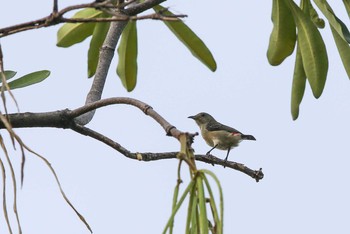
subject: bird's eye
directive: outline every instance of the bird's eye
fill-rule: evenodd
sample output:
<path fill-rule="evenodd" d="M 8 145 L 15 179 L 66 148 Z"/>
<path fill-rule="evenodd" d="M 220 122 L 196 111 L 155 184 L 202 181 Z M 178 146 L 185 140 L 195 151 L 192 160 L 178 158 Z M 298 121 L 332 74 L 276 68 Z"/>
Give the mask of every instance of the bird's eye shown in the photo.
<path fill-rule="evenodd" d="M 204 117 L 206 115 L 203 113 L 202 112 L 201 117 Z"/>

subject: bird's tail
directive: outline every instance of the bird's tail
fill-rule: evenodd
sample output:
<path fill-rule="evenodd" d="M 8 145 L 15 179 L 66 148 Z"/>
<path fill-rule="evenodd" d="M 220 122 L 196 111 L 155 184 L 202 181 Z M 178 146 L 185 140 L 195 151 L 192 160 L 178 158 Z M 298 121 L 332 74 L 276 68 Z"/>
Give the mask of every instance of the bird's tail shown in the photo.
<path fill-rule="evenodd" d="M 256 140 L 254 136 L 250 135 L 243 135 L 242 133 L 241 138 L 244 140 Z"/>

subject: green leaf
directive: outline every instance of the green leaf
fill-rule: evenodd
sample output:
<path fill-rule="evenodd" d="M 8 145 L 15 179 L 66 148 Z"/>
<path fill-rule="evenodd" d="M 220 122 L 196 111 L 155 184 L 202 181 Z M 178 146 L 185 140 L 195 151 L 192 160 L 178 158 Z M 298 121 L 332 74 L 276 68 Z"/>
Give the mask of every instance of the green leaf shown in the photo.
<path fill-rule="evenodd" d="M 4 71 L 4 73 L 7 81 L 8 80 L 12 78 L 16 75 L 17 72 L 9 70 L 8 70 Z M 2 77 L 0 77 L 0 83 L 2 83 Z M 1 76 L 1 72 L 0 74 Z"/>
<path fill-rule="evenodd" d="M 349 31 L 345 25 L 334 13 L 332 9 L 328 3 L 324 0 L 314 0 L 315 3 L 328 20 L 330 24 L 334 29 L 341 37 L 341 38 L 349 43 L 350 43 L 350 35 Z"/>
<path fill-rule="evenodd" d="M 174 192 L 173 198 L 172 209 L 173 211 L 175 208 L 177 203 L 179 191 L 180 183 L 178 182 L 175 187 Z M 173 232 L 173 228 L 174 226 L 173 221 L 170 225 L 170 228 L 169 233 L 172 234 Z M 179 167 L 181 164 L 180 162 Z"/>
<path fill-rule="evenodd" d="M 8 83 L 9 86 L 11 90 L 19 88 L 21 88 L 32 85 L 36 83 L 38 83 L 44 80 L 50 75 L 50 71 L 46 70 L 40 70 L 42 71 L 37 71 L 23 76 L 13 81 Z"/>
<path fill-rule="evenodd" d="M 222 234 L 223 232 L 223 206 L 224 202 L 223 197 L 223 192 L 220 181 L 214 173 L 210 171 L 205 169 L 201 169 L 200 171 L 206 174 L 207 174 L 213 178 L 216 183 L 219 191 L 220 199 L 220 217 L 221 223 L 220 221 L 217 225 L 217 234 Z"/>
<path fill-rule="evenodd" d="M 341 38 L 341 37 L 332 26 L 330 26 L 333 36 L 334 39 L 338 50 L 344 67 L 349 78 L 350 78 L 350 48 L 348 43 Z"/>
<path fill-rule="evenodd" d="M 302 2 L 306 2 L 307 7 L 309 12 L 309 14 L 311 18 L 311 19 L 316 26 L 317 27 L 323 29 L 325 26 L 325 21 L 321 18 L 319 16 L 317 12 L 311 3 L 310 0 L 307 0 L 307 3 L 306 1 L 302 1 Z M 303 9 L 303 7 L 300 8 Z"/>
<path fill-rule="evenodd" d="M 66 23 L 58 30 L 57 35 L 57 43 L 56 45 L 60 47 L 69 47 L 73 45 L 81 42 L 84 40 L 93 33 L 94 29 L 96 23 Z M 75 14 L 72 18 L 95 18 L 101 15 L 103 13 L 100 11 L 96 10 L 92 8 L 87 8 L 85 9 L 80 11 Z"/>
<path fill-rule="evenodd" d="M 299 107 L 303 98 L 305 90 L 306 80 L 307 79 L 303 65 L 302 57 L 301 52 L 299 47 L 298 45 L 296 55 L 294 71 L 292 87 L 291 98 L 291 111 L 293 120 L 297 119 L 299 115 Z"/>
<path fill-rule="evenodd" d="M 137 55 L 138 51 L 137 44 L 137 36 L 136 21 L 129 21 L 122 34 L 122 37 L 119 45 L 118 50 L 119 59 L 117 69 L 117 73 L 121 80 L 123 85 L 129 93 L 135 88 L 137 79 Z"/>
<path fill-rule="evenodd" d="M 184 191 L 182 195 L 178 201 L 175 207 L 173 207 L 171 216 L 170 217 L 162 233 L 165 234 L 170 227 L 171 224 L 173 223 L 174 217 L 181 206 L 183 202 L 187 196 L 193 188 L 195 185 L 196 187 L 196 182 L 193 178 L 190 183 L 188 185 Z"/>
<path fill-rule="evenodd" d="M 209 194 L 209 203 L 211 208 L 212 214 L 214 221 L 214 226 L 217 228 L 216 233 L 218 234 L 222 234 L 222 229 L 221 231 L 222 225 L 222 223 L 219 217 L 218 210 L 217 212 L 217 207 L 215 202 L 215 198 L 209 182 L 205 175 L 203 173 L 203 180 L 205 183 L 207 190 Z"/>
<path fill-rule="evenodd" d="M 198 59 L 212 71 L 216 70 L 217 66 L 212 54 L 205 44 L 181 19 L 176 21 L 162 21 L 184 45 L 189 49 L 193 56 Z M 169 11 L 165 8 L 159 5 L 152 8 L 157 12 L 162 12 L 162 14 L 170 16 L 175 15 Z"/>
<path fill-rule="evenodd" d="M 109 29 L 110 23 L 108 22 L 104 23 L 97 23 L 95 26 L 90 43 L 90 46 L 88 52 L 88 76 L 89 78 L 93 76 L 95 74 L 99 58 L 100 49 L 104 41 L 106 36 Z M 104 13 L 100 16 L 106 18 L 109 16 L 105 13 Z"/>
<path fill-rule="evenodd" d="M 292 12 L 298 31 L 298 43 L 300 47 L 304 69 L 312 90 L 313 94 L 315 98 L 319 98 L 323 91 L 325 85 L 328 69 L 328 59 L 326 50 L 325 45 L 321 36 L 318 30 L 314 24 L 308 16 L 303 13 L 299 7 L 295 4 L 293 0 L 285 0 Z"/>
<path fill-rule="evenodd" d="M 201 172 L 197 172 L 199 173 L 196 179 L 196 183 L 198 195 L 199 215 L 199 221 L 200 233 L 201 233 L 205 234 L 209 232 L 208 219 L 206 208 L 206 200 L 204 191 L 203 180 L 202 176 L 203 176 Z"/>
<path fill-rule="evenodd" d="M 191 191 L 188 205 L 187 217 L 185 233 L 189 233 L 191 232 L 189 231 L 194 229 L 194 226 L 191 227 L 191 224 L 195 215 L 197 206 L 198 198 L 197 198 L 195 186 L 194 186 Z"/>
<path fill-rule="evenodd" d="M 349 17 L 350 17 L 350 0 L 343 0 L 343 3 L 347 12 Z"/>
<path fill-rule="evenodd" d="M 296 27 L 290 10 L 287 6 L 283 0 L 273 0 L 272 17 L 271 17 L 273 24 L 273 29 L 270 36 L 269 45 L 267 53 L 267 57 L 270 64 L 274 66 L 281 64 L 285 58 L 292 54 L 295 46 L 296 38 Z"/>

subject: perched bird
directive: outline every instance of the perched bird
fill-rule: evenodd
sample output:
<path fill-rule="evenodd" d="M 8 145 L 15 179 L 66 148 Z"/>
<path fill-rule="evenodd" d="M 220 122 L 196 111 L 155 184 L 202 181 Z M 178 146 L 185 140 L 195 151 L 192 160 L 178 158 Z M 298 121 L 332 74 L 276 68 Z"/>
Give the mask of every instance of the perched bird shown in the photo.
<path fill-rule="evenodd" d="M 201 131 L 202 136 L 208 145 L 212 147 L 207 153 L 208 156 L 215 148 L 223 150 L 227 150 L 227 154 L 225 160 L 225 164 L 231 149 L 237 146 L 243 140 L 256 140 L 254 136 L 250 135 L 246 135 L 231 127 L 222 124 L 216 121 L 210 114 L 204 112 L 200 112 L 202 113 L 192 116 L 187 117 L 195 120 Z"/>

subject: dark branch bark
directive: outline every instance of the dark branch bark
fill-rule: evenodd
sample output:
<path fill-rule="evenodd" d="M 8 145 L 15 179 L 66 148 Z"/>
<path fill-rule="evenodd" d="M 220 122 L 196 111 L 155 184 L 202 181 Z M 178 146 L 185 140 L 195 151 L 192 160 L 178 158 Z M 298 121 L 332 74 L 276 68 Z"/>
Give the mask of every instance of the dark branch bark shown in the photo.
<path fill-rule="evenodd" d="M 128 158 L 143 161 L 153 161 L 167 159 L 173 159 L 177 158 L 177 152 L 152 153 L 148 152 L 142 153 L 133 153 L 116 142 L 104 135 L 75 122 L 75 118 L 76 118 L 90 111 L 106 106 L 116 104 L 125 104 L 135 106 L 160 124 L 168 135 L 178 139 L 182 132 L 168 122 L 147 104 L 135 99 L 122 97 L 114 98 L 104 99 L 81 107 L 74 110 L 69 110 L 67 109 L 58 111 L 38 113 L 26 113 L 10 114 L 6 116 L 12 125 L 12 128 L 43 127 L 68 128 L 83 135 L 88 136 L 100 141 L 116 150 Z M 262 179 L 264 175 L 262 169 L 258 170 L 253 170 L 247 167 L 243 164 L 230 161 L 225 162 L 223 160 L 212 155 L 196 155 L 196 160 L 215 165 L 215 164 L 224 166 L 243 172 L 256 180 L 257 182 Z M 0 122 L 0 129 L 5 128 L 4 122 Z M 188 134 L 192 137 L 198 134 Z"/>
<path fill-rule="evenodd" d="M 130 7 L 123 10 L 123 14 L 120 14 L 116 17 L 108 19 L 101 19 L 97 20 L 91 19 L 68 19 L 63 17 L 64 14 L 70 11 L 85 8 L 89 8 L 104 9 L 102 8 L 118 9 L 125 6 L 124 5 L 116 6 L 107 2 L 93 2 L 85 4 L 81 4 L 70 6 L 58 11 L 57 1 L 54 2 L 53 10 L 51 14 L 45 17 L 35 20 L 11 26 L 0 29 L 0 38 L 16 33 L 39 28 L 52 26 L 60 23 L 67 22 L 93 22 L 116 21 L 127 21 L 131 19 L 135 20 L 146 19 L 173 20 L 177 20 L 172 18 L 174 17 L 163 16 L 160 14 L 152 14 L 144 16 L 136 17 L 135 15 L 155 6 L 166 0 L 150 0 L 142 3 L 136 4 Z M 177 17 L 187 17 L 184 15 L 180 15 Z"/>
<path fill-rule="evenodd" d="M 116 150 L 128 158 L 146 162 L 167 159 L 176 159 L 178 152 L 163 152 L 159 153 L 145 152 L 141 153 L 139 152 L 133 153 L 123 147 L 118 143 L 107 137 L 99 133 L 84 126 L 78 124 L 71 127 L 71 129 L 83 135 L 91 137 L 104 143 Z M 264 175 L 261 168 L 258 170 L 253 170 L 247 167 L 243 164 L 231 161 L 227 161 L 223 160 L 212 155 L 195 155 L 196 160 L 199 161 L 214 165 L 216 164 L 231 168 L 242 172 L 248 175 L 254 179 L 258 182 L 263 179 Z"/>

